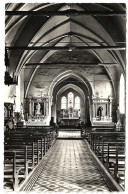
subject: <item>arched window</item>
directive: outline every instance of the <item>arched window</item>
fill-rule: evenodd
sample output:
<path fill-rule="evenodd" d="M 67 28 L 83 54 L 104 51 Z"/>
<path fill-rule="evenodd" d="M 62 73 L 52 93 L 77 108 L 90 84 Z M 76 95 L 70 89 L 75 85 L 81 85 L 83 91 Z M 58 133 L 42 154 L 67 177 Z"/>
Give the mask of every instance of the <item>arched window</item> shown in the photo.
<path fill-rule="evenodd" d="M 123 74 L 121 74 L 120 81 L 120 87 L 119 100 L 119 105 L 120 113 L 124 114 L 125 112 L 125 83 Z"/>
<path fill-rule="evenodd" d="M 77 96 L 75 99 L 75 109 L 80 109 L 80 98 Z"/>
<path fill-rule="evenodd" d="M 64 95 L 61 99 L 61 109 L 66 109 L 66 97 Z"/>
<path fill-rule="evenodd" d="M 68 95 L 68 108 L 73 108 L 73 107 L 74 102 L 73 104 L 74 96 L 72 92 L 71 91 Z"/>

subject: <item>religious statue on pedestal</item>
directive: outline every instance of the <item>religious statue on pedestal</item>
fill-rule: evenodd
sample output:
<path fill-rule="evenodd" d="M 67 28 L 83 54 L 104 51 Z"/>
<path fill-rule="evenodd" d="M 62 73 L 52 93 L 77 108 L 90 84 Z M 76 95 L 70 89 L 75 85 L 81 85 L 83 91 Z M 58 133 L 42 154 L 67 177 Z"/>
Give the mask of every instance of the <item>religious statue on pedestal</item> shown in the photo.
<path fill-rule="evenodd" d="M 24 115 L 23 111 L 24 111 L 23 107 L 23 103 L 21 103 L 20 108 L 20 120 L 23 121 L 24 121 Z"/>
<path fill-rule="evenodd" d="M 116 114 L 117 112 L 117 121 L 116 128 L 119 132 L 121 130 L 119 129 L 123 126 L 122 125 L 120 121 L 120 110 L 118 105 L 117 109 Z"/>
<path fill-rule="evenodd" d="M 81 116 L 80 109 L 78 110 L 78 114 L 79 120 Z"/>
<path fill-rule="evenodd" d="M 23 103 L 21 103 L 20 108 L 19 118 L 18 122 L 18 126 L 22 127 L 23 126 L 27 123 L 26 122 L 24 119 L 24 114 Z"/>
<path fill-rule="evenodd" d="M 99 120 L 101 120 L 103 109 L 103 107 L 101 105 L 98 109 L 97 114 L 98 117 L 99 115 Z"/>
<path fill-rule="evenodd" d="M 117 108 L 116 114 L 117 112 L 117 122 L 120 121 L 120 114 L 119 105 Z"/>
<path fill-rule="evenodd" d="M 36 115 L 40 115 L 41 114 L 40 109 L 41 107 L 39 102 L 36 106 Z"/>

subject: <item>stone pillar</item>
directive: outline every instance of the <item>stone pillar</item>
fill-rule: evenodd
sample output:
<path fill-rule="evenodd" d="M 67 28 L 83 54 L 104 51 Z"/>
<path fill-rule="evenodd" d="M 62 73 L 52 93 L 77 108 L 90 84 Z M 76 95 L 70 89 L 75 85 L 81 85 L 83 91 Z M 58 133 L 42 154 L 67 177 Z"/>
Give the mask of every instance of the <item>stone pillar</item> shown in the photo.
<path fill-rule="evenodd" d="M 29 116 L 31 116 L 31 99 L 29 99 Z"/>
<path fill-rule="evenodd" d="M 55 102 L 53 102 L 52 107 L 52 111 L 51 116 L 54 117 L 54 123 L 56 123 L 56 106 Z"/>
<path fill-rule="evenodd" d="M 93 100 L 92 102 L 92 121 L 94 119 L 95 115 L 95 108 Z"/>
<path fill-rule="evenodd" d="M 109 101 L 110 102 L 109 109 L 109 115 L 112 122 L 112 98 L 110 96 Z"/>
<path fill-rule="evenodd" d="M 45 110 L 46 112 L 45 113 L 47 117 L 49 114 L 49 99 L 46 99 L 45 104 Z"/>
<path fill-rule="evenodd" d="M 34 101 L 32 101 L 32 115 L 34 115 Z"/>
<path fill-rule="evenodd" d="M 88 97 L 88 101 L 89 111 L 90 121 L 92 121 L 93 113 L 93 109 L 91 105 L 91 101 L 89 95 Z"/>
<path fill-rule="evenodd" d="M 51 117 L 51 108 L 52 102 L 52 98 L 48 97 L 46 97 L 44 101 L 44 113 L 46 121 L 46 125 L 50 125 Z"/>
<path fill-rule="evenodd" d="M 44 116 L 46 116 L 46 103 L 44 99 Z"/>
<path fill-rule="evenodd" d="M 109 120 L 110 115 L 109 114 L 109 101 L 107 104 L 107 117 Z"/>
<path fill-rule="evenodd" d="M 54 106 L 55 113 L 54 111 L 54 122 L 57 123 L 57 119 L 56 112 L 56 103 Z"/>
<path fill-rule="evenodd" d="M 97 102 L 95 105 L 95 118 L 97 118 Z"/>

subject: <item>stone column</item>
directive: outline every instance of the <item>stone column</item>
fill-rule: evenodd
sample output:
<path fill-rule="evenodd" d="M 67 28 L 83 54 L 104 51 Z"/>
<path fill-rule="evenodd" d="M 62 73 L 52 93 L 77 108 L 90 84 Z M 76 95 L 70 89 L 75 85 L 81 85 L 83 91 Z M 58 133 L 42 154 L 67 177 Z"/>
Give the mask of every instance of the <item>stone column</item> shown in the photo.
<path fill-rule="evenodd" d="M 97 103 L 95 103 L 95 118 L 97 118 Z"/>
<path fill-rule="evenodd" d="M 44 116 L 46 116 L 46 105 L 45 98 L 43 102 L 44 102 Z"/>
<path fill-rule="evenodd" d="M 91 101 L 89 95 L 88 97 L 88 101 L 89 111 L 90 121 L 92 121 L 93 110 L 91 106 Z"/>
<path fill-rule="evenodd" d="M 46 103 L 47 108 L 46 109 L 49 111 L 47 112 L 48 113 L 48 121 L 50 125 L 50 121 L 51 121 L 51 106 L 52 106 L 52 96 L 50 96 L 47 98 L 47 103 Z M 48 104 L 47 103 L 48 103 Z"/>
<path fill-rule="evenodd" d="M 107 117 L 109 120 L 110 115 L 109 114 L 109 101 L 107 104 Z"/>
<path fill-rule="evenodd" d="M 31 116 L 31 99 L 29 99 L 29 116 Z"/>
<path fill-rule="evenodd" d="M 34 101 L 32 101 L 32 115 L 34 115 Z"/>
<path fill-rule="evenodd" d="M 49 113 L 49 101 L 50 100 L 46 99 L 45 104 L 45 109 L 46 113 L 45 111 L 47 117 Z"/>
<path fill-rule="evenodd" d="M 95 115 L 95 108 L 93 100 L 92 102 L 92 121 L 94 119 Z"/>
<path fill-rule="evenodd" d="M 109 115 L 112 122 L 112 98 L 110 96 L 109 101 L 110 102 L 109 109 Z"/>
<path fill-rule="evenodd" d="M 56 105 L 53 101 L 52 110 L 52 117 L 54 117 L 54 123 L 56 123 Z"/>

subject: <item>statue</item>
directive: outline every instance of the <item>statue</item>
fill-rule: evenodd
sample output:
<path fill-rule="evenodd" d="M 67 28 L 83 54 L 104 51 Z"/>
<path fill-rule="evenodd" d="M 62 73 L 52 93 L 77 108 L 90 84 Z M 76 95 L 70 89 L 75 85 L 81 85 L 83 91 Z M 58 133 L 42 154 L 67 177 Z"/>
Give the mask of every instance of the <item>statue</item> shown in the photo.
<path fill-rule="evenodd" d="M 24 115 L 23 111 L 24 111 L 23 107 L 23 103 L 21 103 L 20 108 L 20 119 L 21 121 L 24 120 Z"/>
<path fill-rule="evenodd" d="M 97 115 L 99 116 L 99 120 L 101 120 L 102 113 L 103 111 L 103 107 L 101 105 L 98 109 Z"/>
<path fill-rule="evenodd" d="M 116 114 L 117 112 L 117 117 L 116 130 L 119 131 L 121 130 L 122 125 L 120 121 L 120 114 L 119 105 L 117 108 Z"/>
<path fill-rule="evenodd" d="M 26 124 L 26 121 L 24 119 L 24 114 L 23 103 L 21 103 L 20 108 L 20 110 L 18 122 L 17 122 L 19 126 L 22 126 Z"/>
<path fill-rule="evenodd" d="M 36 115 L 40 115 L 41 114 L 40 109 L 41 107 L 39 102 L 36 106 Z"/>
<path fill-rule="evenodd" d="M 117 122 L 120 121 L 120 114 L 119 105 L 117 108 L 116 114 L 117 112 Z"/>
<path fill-rule="evenodd" d="M 81 117 L 80 112 L 80 108 L 78 111 L 78 116 L 80 120 L 80 115 Z"/>

